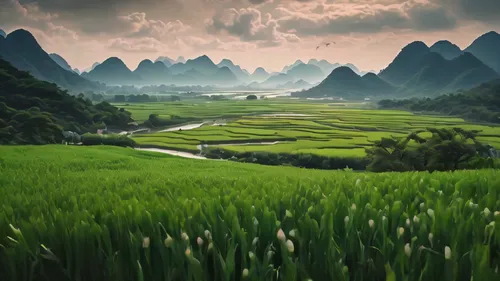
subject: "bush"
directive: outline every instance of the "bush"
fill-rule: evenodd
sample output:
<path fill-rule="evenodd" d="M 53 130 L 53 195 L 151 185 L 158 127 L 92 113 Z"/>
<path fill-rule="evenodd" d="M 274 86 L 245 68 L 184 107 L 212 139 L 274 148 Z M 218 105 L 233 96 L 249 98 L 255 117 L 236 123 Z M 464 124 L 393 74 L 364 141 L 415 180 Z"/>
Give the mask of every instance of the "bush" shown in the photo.
<path fill-rule="evenodd" d="M 134 147 L 136 146 L 136 142 L 132 139 L 126 136 L 120 135 L 110 135 L 88 134 L 84 134 L 82 137 L 82 144 L 85 145 L 89 146 L 94 145 L 109 145 L 125 147 Z"/>

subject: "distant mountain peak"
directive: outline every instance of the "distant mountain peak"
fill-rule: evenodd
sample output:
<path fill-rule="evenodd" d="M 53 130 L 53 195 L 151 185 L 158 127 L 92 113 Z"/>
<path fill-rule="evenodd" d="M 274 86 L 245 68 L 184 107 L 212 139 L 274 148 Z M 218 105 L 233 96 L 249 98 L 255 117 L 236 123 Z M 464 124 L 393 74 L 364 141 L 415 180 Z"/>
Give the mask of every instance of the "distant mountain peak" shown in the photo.
<path fill-rule="evenodd" d="M 333 70 L 329 76 L 334 76 L 351 77 L 355 77 L 353 76 L 359 77 L 359 76 L 351 67 L 347 66 L 341 66 Z"/>
<path fill-rule="evenodd" d="M 254 72 L 254 74 L 257 73 L 264 73 L 268 74 L 268 72 L 262 67 L 257 67 Z"/>
<path fill-rule="evenodd" d="M 6 34 L 4 30 L 0 29 L 0 36 L 5 37 L 6 37 Z"/>
<path fill-rule="evenodd" d="M 107 59 L 100 65 L 109 64 L 121 64 L 125 65 L 124 63 L 120 58 L 116 57 L 111 57 Z"/>
<path fill-rule="evenodd" d="M 433 52 L 438 53 L 446 59 L 449 60 L 453 59 L 461 55 L 462 54 L 462 50 L 456 45 L 446 40 L 442 40 L 437 42 L 430 47 L 430 51 Z"/>
<path fill-rule="evenodd" d="M 489 32 L 488 32 L 479 37 L 479 38 L 484 37 L 496 37 L 500 36 L 500 34 L 495 31 L 491 31 Z"/>
<path fill-rule="evenodd" d="M 420 41 L 415 41 L 407 45 L 402 49 L 401 53 L 406 52 L 426 52 L 430 49 L 429 48 L 424 42 Z"/>
<path fill-rule="evenodd" d="M 235 66 L 234 65 L 234 63 L 230 60 L 226 58 L 222 59 L 220 63 L 219 64 L 219 65 L 223 65 L 227 64 Z"/>
<path fill-rule="evenodd" d="M 178 56 L 177 60 L 175 61 L 179 63 L 180 62 L 181 63 L 185 63 L 186 61 L 186 59 L 182 56 Z"/>
<path fill-rule="evenodd" d="M 146 66 L 153 65 L 153 62 L 152 61 L 148 59 L 145 59 L 143 60 L 139 63 L 138 68 L 142 66 Z"/>
<path fill-rule="evenodd" d="M 41 47 L 38 43 L 34 36 L 28 31 L 24 29 L 19 29 L 10 33 L 6 38 L 12 40 L 14 40 L 22 44 L 37 46 L 41 49 Z"/>
<path fill-rule="evenodd" d="M 59 66 L 68 71 L 70 71 L 74 72 L 72 68 L 66 60 L 61 56 L 55 53 L 48 54 Z"/>

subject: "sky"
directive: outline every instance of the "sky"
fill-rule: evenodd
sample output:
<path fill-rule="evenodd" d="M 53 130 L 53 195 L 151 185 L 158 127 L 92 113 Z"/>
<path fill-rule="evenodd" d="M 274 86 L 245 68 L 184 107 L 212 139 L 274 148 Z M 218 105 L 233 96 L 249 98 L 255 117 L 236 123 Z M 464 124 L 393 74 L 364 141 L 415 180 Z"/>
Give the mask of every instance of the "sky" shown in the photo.
<path fill-rule="evenodd" d="M 377 71 L 386 67 L 406 44 L 418 40 L 430 45 L 439 40 L 448 40 L 463 48 L 467 47 L 476 37 L 491 30 L 500 32 L 500 0 L 0 0 L 0 28 L 8 33 L 21 27 L 32 32 L 42 47 L 49 53 L 57 53 L 65 58 L 73 68 L 85 69 L 112 56 L 121 58 L 133 71 L 143 59 L 155 59 L 159 56 L 192 58 L 206 54 L 217 63 L 224 57 L 252 72 L 257 67 L 263 67 L 270 71 L 277 71 L 299 59 L 306 61 L 313 58 L 342 63 L 353 63 L 360 69 Z M 316 49 L 317 45 L 326 42 L 336 42 L 327 48 Z"/>

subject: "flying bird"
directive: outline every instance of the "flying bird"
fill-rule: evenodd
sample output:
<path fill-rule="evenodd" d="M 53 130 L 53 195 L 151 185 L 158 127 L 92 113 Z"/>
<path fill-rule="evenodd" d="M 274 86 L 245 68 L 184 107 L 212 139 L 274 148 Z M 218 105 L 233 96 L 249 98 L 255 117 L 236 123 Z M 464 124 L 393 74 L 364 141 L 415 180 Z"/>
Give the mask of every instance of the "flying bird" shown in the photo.
<path fill-rule="evenodd" d="M 329 47 L 332 43 L 335 44 L 337 43 L 335 42 L 331 42 L 331 43 L 329 42 L 325 42 L 327 43 L 323 43 L 317 46 L 316 49 L 317 51 L 323 44 L 325 47 Z"/>

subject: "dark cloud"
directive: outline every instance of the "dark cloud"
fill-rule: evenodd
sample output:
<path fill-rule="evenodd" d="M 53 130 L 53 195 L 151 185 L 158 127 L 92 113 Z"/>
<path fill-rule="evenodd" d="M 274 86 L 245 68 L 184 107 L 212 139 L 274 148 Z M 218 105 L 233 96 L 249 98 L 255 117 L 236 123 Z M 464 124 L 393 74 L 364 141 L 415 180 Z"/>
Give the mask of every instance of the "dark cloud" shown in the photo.
<path fill-rule="evenodd" d="M 457 26 L 457 19 L 443 7 L 431 3 L 411 0 L 402 4 L 380 5 L 373 6 L 369 5 L 356 5 L 346 6 L 344 10 L 339 12 L 339 5 L 319 5 L 303 8 L 292 9 L 292 8 L 281 7 L 277 8 L 282 16 L 277 18 L 277 22 L 281 31 L 290 30 L 295 30 L 299 36 L 314 35 L 337 34 L 360 33 L 374 33 L 382 31 L 386 29 L 425 30 L 434 30 L 451 29 Z"/>
<path fill-rule="evenodd" d="M 474 20 L 490 23 L 500 23 L 500 0 L 431 0 L 434 2 L 444 7 L 445 8 L 455 12 L 459 18 Z"/>
<path fill-rule="evenodd" d="M 277 29 L 278 26 L 276 20 L 275 21 L 269 13 L 263 16 L 259 10 L 254 8 L 247 8 L 238 10 L 234 9 L 230 9 L 221 14 L 215 16 L 207 22 L 207 30 L 212 33 L 226 32 L 231 35 L 239 37 L 243 41 L 261 41 L 258 46 L 267 47 L 278 46 L 285 42 L 297 42 L 301 40 L 296 35 L 279 32 Z"/>

